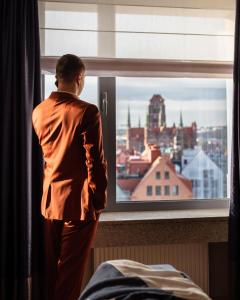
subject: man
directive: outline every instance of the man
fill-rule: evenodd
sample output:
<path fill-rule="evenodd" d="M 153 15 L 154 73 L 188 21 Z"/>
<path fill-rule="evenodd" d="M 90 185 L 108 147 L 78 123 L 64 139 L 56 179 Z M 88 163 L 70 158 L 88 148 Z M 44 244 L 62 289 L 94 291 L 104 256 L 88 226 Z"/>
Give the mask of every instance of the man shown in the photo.
<path fill-rule="evenodd" d="M 56 68 L 56 84 L 58 88 L 57 92 L 52 92 L 50 96 L 34 109 L 32 117 L 34 129 L 39 139 L 45 161 L 43 189 L 41 208 L 41 212 L 45 219 L 46 253 L 47 269 L 48 299 L 75 300 L 79 297 L 85 264 L 96 232 L 99 215 L 106 205 L 106 189 L 107 185 L 106 164 L 104 157 L 102 136 L 101 117 L 97 107 L 78 98 L 84 86 L 85 67 L 82 61 L 76 55 L 66 54 L 59 59 Z"/>

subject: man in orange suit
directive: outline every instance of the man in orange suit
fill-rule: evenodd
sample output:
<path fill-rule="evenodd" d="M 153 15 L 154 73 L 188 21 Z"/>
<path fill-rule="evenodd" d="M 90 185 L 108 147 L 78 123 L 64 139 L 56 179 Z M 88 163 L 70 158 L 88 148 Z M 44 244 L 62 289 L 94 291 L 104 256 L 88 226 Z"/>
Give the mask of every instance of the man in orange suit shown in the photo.
<path fill-rule="evenodd" d="M 106 164 L 104 157 L 101 120 L 101 116 L 97 107 L 78 98 L 84 86 L 85 67 L 82 61 L 76 55 L 66 54 L 59 59 L 56 68 L 56 81 L 57 91 L 51 93 L 49 97 L 35 108 L 32 115 L 33 125 L 41 146 L 45 162 L 42 200 L 41 205 L 41 211 L 45 219 L 46 252 L 48 295 L 48 300 L 76 300 L 79 295 L 87 257 L 95 236 L 99 215 L 106 205 L 106 189 L 107 185 Z"/>

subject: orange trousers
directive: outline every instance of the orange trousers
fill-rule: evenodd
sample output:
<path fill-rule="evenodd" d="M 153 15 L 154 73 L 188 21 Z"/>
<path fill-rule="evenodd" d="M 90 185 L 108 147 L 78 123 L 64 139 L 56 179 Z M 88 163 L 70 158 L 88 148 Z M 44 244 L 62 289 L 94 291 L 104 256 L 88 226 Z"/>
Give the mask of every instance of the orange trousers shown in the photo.
<path fill-rule="evenodd" d="M 78 299 L 81 290 L 81 286 L 87 259 L 90 252 L 91 246 L 96 234 L 96 232 L 98 221 L 67 221 L 69 222 L 58 220 L 45 220 L 45 243 L 46 251 L 45 255 L 46 259 L 46 270 L 47 290 L 48 300 L 74 300 Z"/>

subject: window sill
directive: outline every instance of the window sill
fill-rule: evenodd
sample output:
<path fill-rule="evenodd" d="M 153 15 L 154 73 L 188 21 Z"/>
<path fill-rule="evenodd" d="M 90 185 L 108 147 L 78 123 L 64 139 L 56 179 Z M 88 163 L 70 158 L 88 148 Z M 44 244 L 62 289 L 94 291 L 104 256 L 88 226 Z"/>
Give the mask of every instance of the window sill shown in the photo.
<path fill-rule="evenodd" d="M 134 245 L 153 245 L 175 243 L 198 243 L 225 242 L 228 238 L 228 218 L 229 208 L 220 208 L 218 209 L 201 209 L 175 210 L 136 212 L 105 212 L 101 215 L 100 220 L 97 237 L 94 246 L 95 248 L 104 247 L 133 246 Z"/>

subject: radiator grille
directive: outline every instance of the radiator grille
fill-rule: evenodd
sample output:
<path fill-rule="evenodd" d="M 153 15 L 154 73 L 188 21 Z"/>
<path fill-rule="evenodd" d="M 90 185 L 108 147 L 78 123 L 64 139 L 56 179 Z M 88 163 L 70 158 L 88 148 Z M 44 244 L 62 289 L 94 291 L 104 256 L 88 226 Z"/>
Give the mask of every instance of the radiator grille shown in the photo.
<path fill-rule="evenodd" d="M 199 285 L 207 294 L 209 290 L 208 269 L 208 244 L 172 244 L 170 245 L 144 246 L 114 247 L 98 248 L 94 249 L 94 270 L 102 262 L 107 260 L 118 259 L 128 259 L 135 260 L 142 263 L 147 264 L 171 264 L 177 269 L 182 271 L 189 275 L 195 283 Z"/>

